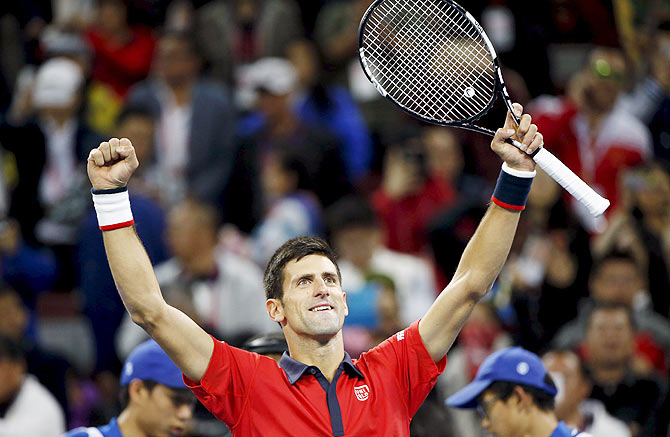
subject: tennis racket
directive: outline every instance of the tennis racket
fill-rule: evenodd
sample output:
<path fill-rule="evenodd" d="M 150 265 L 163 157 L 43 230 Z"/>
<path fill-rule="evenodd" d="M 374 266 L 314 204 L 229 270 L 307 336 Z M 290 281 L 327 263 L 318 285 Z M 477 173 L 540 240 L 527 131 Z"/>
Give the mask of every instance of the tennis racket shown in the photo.
<path fill-rule="evenodd" d="M 359 57 L 364 72 L 380 94 L 414 117 L 433 124 L 458 127 L 494 136 L 495 131 L 473 124 L 490 110 L 497 96 L 501 96 L 518 125 L 520 119 L 515 116 L 503 79 L 495 50 L 485 32 L 471 14 L 452 0 L 375 0 L 367 10 L 361 21 L 359 29 Z M 611 203 L 597 193 L 545 148 L 539 148 L 531 156 L 538 165 L 586 207 L 593 216 L 600 216 Z M 521 143 L 509 138 L 509 143 L 521 149 Z"/>

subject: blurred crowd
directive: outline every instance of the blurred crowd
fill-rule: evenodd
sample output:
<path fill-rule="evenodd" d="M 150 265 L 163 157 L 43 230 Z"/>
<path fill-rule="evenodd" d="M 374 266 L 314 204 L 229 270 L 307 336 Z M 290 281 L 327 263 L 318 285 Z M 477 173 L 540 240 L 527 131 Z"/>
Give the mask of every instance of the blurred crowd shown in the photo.
<path fill-rule="evenodd" d="M 46 437 L 79 426 L 101 426 L 120 411 L 118 396 L 121 362 L 146 336 L 127 316 L 107 265 L 85 171 L 87 152 L 108 137 L 130 138 L 142 163 L 129 188 L 137 230 L 154 265 L 165 298 L 218 338 L 240 346 L 253 336 L 280 332 L 265 314 L 262 271 L 273 251 L 289 238 L 306 234 L 326 237 L 337 251 L 350 311 L 344 330 L 346 350 L 354 357 L 422 316 L 453 273 L 463 249 L 487 206 L 501 164 L 488 148 L 489 138 L 478 134 L 419 123 L 382 98 L 364 76 L 357 59 L 357 25 L 371 0 L 20 0 L 0 3 L 0 381 L 0 430 L 0 436 L 21 420 L 44 420 Z M 542 355 L 559 388 L 558 418 L 598 436 L 668 436 L 670 347 L 670 2 L 666 1 L 545 0 L 532 3 L 516 0 L 475 0 L 464 5 L 479 19 L 497 49 L 512 99 L 523 104 L 543 134 L 547 147 L 613 204 L 604 216 L 594 219 L 539 170 L 511 254 L 490 295 L 476 307 L 449 355 L 446 371 L 413 422 L 412 435 L 480 436 L 476 415 L 446 409 L 443 400 L 470 381 L 489 352 L 516 344 Z M 196 407 L 190 436 L 226 436 L 226 429 Z M 482 120 L 483 125 L 496 128 L 504 121 L 505 107 L 499 104 Z"/>

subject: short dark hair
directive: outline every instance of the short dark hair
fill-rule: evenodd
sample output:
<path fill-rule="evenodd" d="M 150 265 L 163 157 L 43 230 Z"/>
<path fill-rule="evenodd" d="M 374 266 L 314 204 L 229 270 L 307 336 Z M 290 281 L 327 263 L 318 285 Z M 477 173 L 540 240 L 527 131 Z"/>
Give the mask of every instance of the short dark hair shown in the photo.
<path fill-rule="evenodd" d="M 130 104 L 124 106 L 121 111 L 118 115 L 116 119 L 116 126 L 119 126 L 129 118 L 134 117 L 139 117 L 149 119 L 153 122 L 157 121 L 156 120 L 156 116 L 147 105 L 137 104 Z"/>
<path fill-rule="evenodd" d="M 129 385 L 120 387 L 119 398 L 120 404 L 122 409 L 124 409 L 128 406 L 129 402 Z M 145 388 L 150 392 L 160 383 L 152 380 L 143 380 L 141 381 Z"/>
<path fill-rule="evenodd" d="M 377 216 L 370 203 L 366 198 L 356 195 L 348 195 L 337 201 L 326 210 L 325 214 L 325 218 L 327 230 L 332 243 L 332 237 L 343 230 L 360 227 L 369 228 L 377 227 L 379 224 Z"/>
<path fill-rule="evenodd" d="M 535 405 L 542 411 L 552 411 L 555 407 L 555 396 L 542 389 L 530 385 L 507 381 L 494 381 L 485 391 L 493 394 L 497 398 L 504 402 L 511 397 L 514 392 L 514 388 L 518 386 L 531 396 Z M 551 377 L 547 372 L 543 382 L 551 387 L 556 388 L 556 385 Z"/>
<path fill-rule="evenodd" d="M 597 275 L 605 264 L 611 261 L 619 261 L 628 262 L 634 265 L 638 271 L 642 274 L 638 261 L 630 251 L 615 249 L 606 253 L 597 259 L 595 263 L 592 268 L 591 272 L 593 276 Z"/>
<path fill-rule="evenodd" d="M 159 33 L 159 40 L 172 39 L 178 41 L 187 45 L 189 53 L 197 58 L 201 58 L 201 50 L 197 40 L 193 32 L 190 32 L 182 30 L 168 28 Z"/>
<path fill-rule="evenodd" d="M 592 318 L 594 314 L 598 311 L 623 311 L 627 316 L 632 330 L 635 332 L 637 331 L 637 324 L 634 318 L 633 312 L 631 308 L 627 305 L 623 303 L 617 302 L 611 302 L 595 301 L 593 306 L 589 314 L 587 325 L 587 329 L 590 328 Z"/>
<path fill-rule="evenodd" d="M 300 261 L 303 257 L 314 254 L 325 256 L 332 261 L 336 268 L 338 277 L 341 283 L 341 275 L 339 267 L 336 260 L 336 256 L 334 252 L 327 242 L 320 238 L 309 236 L 304 236 L 291 239 L 286 242 L 279 248 L 275 252 L 268 263 L 265 270 L 264 277 L 264 287 L 267 299 L 283 299 L 283 274 L 285 265 L 292 260 Z"/>

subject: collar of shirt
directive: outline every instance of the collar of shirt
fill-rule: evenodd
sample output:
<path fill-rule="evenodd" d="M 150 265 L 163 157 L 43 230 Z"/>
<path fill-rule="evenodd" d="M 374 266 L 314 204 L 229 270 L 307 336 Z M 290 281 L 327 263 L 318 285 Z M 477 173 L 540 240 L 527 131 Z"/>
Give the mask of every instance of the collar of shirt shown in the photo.
<path fill-rule="evenodd" d="M 285 372 L 289 381 L 293 385 L 306 373 L 315 374 L 321 370 L 314 366 L 310 366 L 296 360 L 289 356 L 290 355 L 285 351 L 280 360 L 279 365 Z M 361 379 L 364 379 L 364 375 L 359 371 L 353 363 L 349 354 L 346 351 L 344 358 L 339 367 L 351 375 L 356 376 Z"/>
<path fill-rule="evenodd" d="M 560 421 L 557 426 L 552 433 L 550 437 L 566 437 L 579 436 L 580 434 L 578 430 L 573 430 L 567 427 L 566 423 Z"/>

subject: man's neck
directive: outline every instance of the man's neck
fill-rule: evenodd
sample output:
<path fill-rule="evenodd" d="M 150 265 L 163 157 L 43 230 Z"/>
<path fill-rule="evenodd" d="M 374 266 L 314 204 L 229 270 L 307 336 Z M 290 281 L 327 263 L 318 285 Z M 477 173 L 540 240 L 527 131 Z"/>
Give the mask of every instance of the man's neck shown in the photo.
<path fill-rule="evenodd" d="M 529 421 L 524 437 L 550 437 L 553 432 L 558 425 L 558 421 L 553 411 L 543 411 L 538 409 L 535 414 L 533 414 Z"/>
<path fill-rule="evenodd" d="M 581 429 L 584 424 L 584 416 L 580 410 L 578 404 L 570 411 L 563 415 L 562 420 L 570 427 Z"/>
<path fill-rule="evenodd" d="M 291 357 L 296 360 L 307 365 L 318 367 L 328 381 L 332 382 L 338 367 L 344 358 L 344 349 L 341 329 L 338 333 L 329 340 L 325 342 L 310 338 L 290 334 L 286 335 Z"/>
<path fill-rule="evenodd" d="M 189 104 L 191 100 L 192 89 L 195 81 L 187 80 L 176 83 L 166 83 L 168 89 L 172 92 L 174 99 L 175 103 L 179 106 L 183 106 Z"/>
<path fill-rule="evenodd" d="M 216 261 L 214 255 L 214 247 L 210 247 L 199 251 L 198 255 L 189 260 L 183 260 L 184 269 L 190 276 L 197 277 L 209 276 L 216 271 Z"/>
<path fill-rule="evenodd" d="M 127 407 L 127 408 L 123 410 L 117 419 L 117 424 L 122 436 L 144 437 L 148 437 L 146 433 L 140 428 L 137 422 L 137 414 L 133 412 L 131 408 Z"/>
<path fill-rule="evenodd" d="M 605 386 L 610 386 L 610 387 L 618 385 L 625 376 L 627 371 L 627 365 L 618 365 L 616 366 L 592 366 L 591 369 L 593 378 L 598 385 Z"/>

